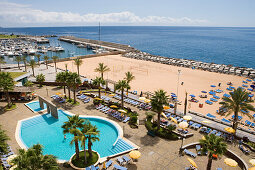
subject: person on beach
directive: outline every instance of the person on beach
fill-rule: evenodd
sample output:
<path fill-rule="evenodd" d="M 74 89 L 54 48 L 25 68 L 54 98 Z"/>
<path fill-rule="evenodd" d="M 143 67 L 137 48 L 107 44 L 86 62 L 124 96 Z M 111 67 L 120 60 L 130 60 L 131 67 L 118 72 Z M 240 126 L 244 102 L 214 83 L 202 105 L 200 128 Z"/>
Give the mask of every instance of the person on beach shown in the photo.
<path fill-rule="evenodd" d="M 64 135 L 64 140 L 66 140 L 66 135 Z"/>
<path fill-rule="evenodd" d="M 219 88 L 221 85 L 221 83 L 219 83 L 218 86 Z"/>

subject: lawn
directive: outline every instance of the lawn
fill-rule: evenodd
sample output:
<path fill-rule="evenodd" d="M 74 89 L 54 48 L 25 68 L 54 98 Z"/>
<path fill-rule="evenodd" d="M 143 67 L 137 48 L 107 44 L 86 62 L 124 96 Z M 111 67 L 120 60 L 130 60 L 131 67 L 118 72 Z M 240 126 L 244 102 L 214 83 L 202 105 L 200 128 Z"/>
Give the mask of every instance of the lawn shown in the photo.
<path fill-rule="evenodd" d="M 0 34 L 0 39 L 8 39 L 17 38 L 17 36 L 15 35 L 8 35 Z"/>
<path fill-rule="evenodd" d="M 11 76 L 13 79 L 25 74 L 27 73 L 25 72 L 9 72 Z"/>
<path fill-rule="evenodd" d="M 92 156 L 91 160 L 89 157 L 88 150 L 86 153 L 87 163 L 85 166 L 84 161 L 84 151 L 82 151 L 81 153 L 80 151 L 79 158 L 80 158 L 78 162 L 76 159 L 76 154 L 72 159 L 73 166 L 74 165 L 77 167 L 82 168 L 87 167 L 96 163 L 98 159 L 98 156 L 96 152 L 92 152 Z"/>

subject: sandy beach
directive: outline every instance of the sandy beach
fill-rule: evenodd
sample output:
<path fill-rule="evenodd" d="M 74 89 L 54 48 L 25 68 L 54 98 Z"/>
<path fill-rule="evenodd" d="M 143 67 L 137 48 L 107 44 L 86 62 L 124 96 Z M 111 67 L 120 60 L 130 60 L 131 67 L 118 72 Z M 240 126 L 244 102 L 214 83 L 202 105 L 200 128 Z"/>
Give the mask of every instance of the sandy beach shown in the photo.
<path fill-rule="evenodd" d="M 104 78 L 113 80 L 117 81 L 125 77 L 125 72 L 130 71 L 134 74 L 135 80 L 131 82 L 131 90 L 137 90 L 140 95 L 140 91 L 146 92 L 147 91 L 153 92 L 159 89 L 163 89 L 167 91 L 170 96 L 172 92 L 173 93 L 177 94 L 178 70 L 180 70 L 179 83 L 179 91 L 178 89 L 179 100 L 182 101 L 182 105 L 178 105 L 178 110 L 183 111 L 184 107 L 183 105 L 185 97 L 185 90 L 188 94 L 188 99 L 190 99 L 189 95 L 194 94 L 199 101 L 198 103 L 188 102 L 188 110 L 199 112 L 205 114 L 209 113 L 214 114 L 219 118 L 222 116 L 216 114 L 216 110 L 220 107 L 219 102 L 215 102 L 211 105 L 205 104 L 205 101 L 210 99 L 213 96 L 209 95 L 207 99 L 203 99 L 198 96 L 202 94 L 201 91 L 203 90 L 208 92 L 213 89 L 219 89 L 223 90 L 223 93 L 217 93 L 217 96 L 222 97 L 224 93 L 230 93 L 226 88 L 228 87 L 227 82 L 232 82 L 234 87 L 242 86 L 242 81 L 247 79 L 243 77 L 204 71 L 200 70 L 167 65 L 162 64 L 153 62 L 133 59 L 123 57 L 120 55 L 109 55 L 105 56 L 83 59 L 83 64 L 80 69 L 80 74 L 87 77 L 92 79 L 101 75 L 93 70 L 98 66 L 98 63 L 102 62 L 107 65 L 112 70 L 107 73 L 106 72 Z M 68 70 L 74 72 L 78 71 L 76 66 L 75 66 L 73 61 L 58 62 L 56 67 L 60 68 L 65 69 L 65 64 L 68 64 Z M 199 102 L 204 104 L 203 108 L 199 108 Z M 243 120 L 250 120 L 246 116 Z M 210 87 L 210 85 L 215 85 L 215 88 Z M 218 83 L 222 83 L 220 87 L 218 87 Z M 247 85 L 251 84 L 249 81 Z M 255 114 L 251 112 L 251 115 Z M 231 116 L 227 117 L 231 119 Z"/>

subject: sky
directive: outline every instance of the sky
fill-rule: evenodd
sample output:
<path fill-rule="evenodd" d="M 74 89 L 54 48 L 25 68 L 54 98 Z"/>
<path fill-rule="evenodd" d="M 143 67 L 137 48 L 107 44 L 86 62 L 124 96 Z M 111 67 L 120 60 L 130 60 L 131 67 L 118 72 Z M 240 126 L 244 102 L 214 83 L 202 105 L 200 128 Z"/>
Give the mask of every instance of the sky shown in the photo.
<path fill-rule="evenodd" d="M 109 26 L 161 26 L 209 26 L 242 27 L 255 27 L 255 0 L 0 0 L 0 27 L 26 27 L 49 26 L 89 26 L 98 25 L 99 21 L 102 25 Z"/>

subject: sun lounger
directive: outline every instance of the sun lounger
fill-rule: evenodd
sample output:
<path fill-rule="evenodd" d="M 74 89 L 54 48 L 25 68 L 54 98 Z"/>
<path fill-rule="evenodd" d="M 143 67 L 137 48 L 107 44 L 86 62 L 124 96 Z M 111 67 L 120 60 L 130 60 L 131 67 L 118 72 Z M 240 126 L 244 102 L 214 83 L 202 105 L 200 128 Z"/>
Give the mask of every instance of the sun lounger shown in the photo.
<path fill-rule="evenodd" d="M 220 120 L 222 120 L 222 121 L 227 123 L 231 123 L 232 122 L 224 118 Z"/>
<path fill-rule="evenodd" d="M 185 154 L 190 156 L 196 158 L 197 154 L 194 153 L 186 149 L 184 149 L 184 152 Z"/>
<path fill-rule="evenodd" d="M 125 162 L 128 163 L 131 161 L 131 158 L 127 157 L 128 156 L 124 156 L 122 157 Z"/>
<path fill-rule="evenodd" d="M 217 132 L 218 131 L 214 129 L 210 134 L 214 134 L 214 136 Z"/>
<path fill-rule="evenodd" d="M 207 100 L 204 102 L 210 105 L 212 105 L 214 103 L 208 100 Z"/>
<path fill-rule="evenodd" d="M 129 121 L 130 117 L 126 117 L 123 121 L 125 123 Z"/>
<path fill-rule="evenodd" d="M 111 160 L 110 160 L 107 162 L 106 162 L 105 166 L 106 164 L 106 169 L 110 167 L 112 165 L 113 161 Z"/>
<path fill-rule="evenodd" d="M 91 170 L 99 170 L 99 167 L 97 165 L 96 167 L 93 165 L 91 165 Z"/>
<path fill-rule="evenodd" d="M 222 168 L 217 168 L 217 170 L 222 170 Z"/>
<path fill-rule="evenodd" d="M 211 101 L 215 102 L 219 101 L 217 99 L 211 98 L 210 99 Z"/>
<path fill-rule="evenodd" d="M 124 164 L 124 160 L 120 157 L 119 158 L 118 156 L 117 161 L 120 165 L 123 165 Z"/>
<path fill-rule="evenodd" d="M 199 155 L 203 154 L 201 152 L 201 146 L 200 145 L 196 145 L 196 150 L 198 155 Z"/>
<path fill-rule="evenodd" d="M 198 131 L 202 133 L 206 131 L 207 129 L 207 127 L 203 127 Z"/>
<path fill-rule="evenodd" d="M 239 148 L 243 153 L 248 154 L 249 154 L 250 151 L 243 145 L 239 145 Z"/>
<path fill-rule="evenodd" d="M 247 120 L 245 121 L 245 125 L 250 126 L 251 124 L 251 122 Z"/>
<path fill-rule="evenodd" d="M 215 95 L 213 97 L 216 99 L 220 99 L 220 97 Z"/>
<path fill-rule="evenodd" d="M 127 170 L 127 168 L 125 167 L 120 166 L 116 164 L 114 164 L 114 169 L 119 170 Z"/>
<path fill-rule="evenodd" d="M 215 135 L 217 136 L 221 136 L 222 134 L 223 133 L 219 132 Z"/>
<path fill-rule="evenodd" d="M 91 170 L 91 167 L 86 167 L 85 170 Z"/>
<path fill-rule="evenodd" d="M 211 118 L 215 118 L 217 117 L 209 113 L 205 116 L 207 116 Z"/>
<path fill-rule="evenodd" d="M 211 128 L 206 128 L 208 129 L 204 132 L 207 134 L 209 134 L 211 132 Z"/>

